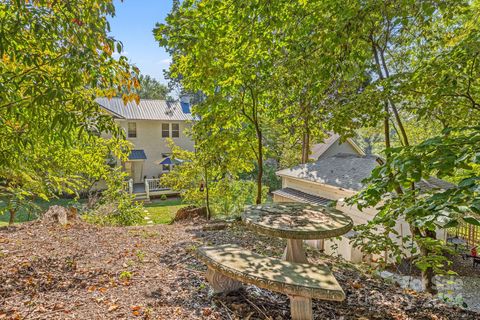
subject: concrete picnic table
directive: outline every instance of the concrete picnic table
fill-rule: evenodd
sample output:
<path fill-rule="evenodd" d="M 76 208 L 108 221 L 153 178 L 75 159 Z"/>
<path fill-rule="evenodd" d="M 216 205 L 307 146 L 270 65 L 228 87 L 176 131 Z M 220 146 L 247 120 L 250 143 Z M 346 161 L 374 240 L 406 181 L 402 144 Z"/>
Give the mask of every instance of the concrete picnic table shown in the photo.
<path fill-rule="evenodd" d="M 287 203 L 283 202 L 249 206 L 242 215 L 242 218 L 247 227 L 261 234 L 288 239 L 285 251 L 285 260 L 292 262 L 303 263 L 308 263 L 303 246 L 303 240 L 314 240 L 332 238 L 345 234 L 353 227 L 353 223 L 352 219 L 336 209 L 322 206 L 313 205 L 302 203 Z"/>

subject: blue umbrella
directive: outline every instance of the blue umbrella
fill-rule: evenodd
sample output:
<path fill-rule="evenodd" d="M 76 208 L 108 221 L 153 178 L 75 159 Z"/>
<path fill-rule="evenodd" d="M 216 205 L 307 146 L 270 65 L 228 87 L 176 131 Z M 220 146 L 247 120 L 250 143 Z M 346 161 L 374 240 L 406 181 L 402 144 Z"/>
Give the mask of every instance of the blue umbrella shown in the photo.
<path fill-rule="evenodd" d="M 165 159 L 160 162 L 160 165 L 169 165 L 173 164 L 172 159 L 171 161 L 170 157 L 166 157 Z"/>

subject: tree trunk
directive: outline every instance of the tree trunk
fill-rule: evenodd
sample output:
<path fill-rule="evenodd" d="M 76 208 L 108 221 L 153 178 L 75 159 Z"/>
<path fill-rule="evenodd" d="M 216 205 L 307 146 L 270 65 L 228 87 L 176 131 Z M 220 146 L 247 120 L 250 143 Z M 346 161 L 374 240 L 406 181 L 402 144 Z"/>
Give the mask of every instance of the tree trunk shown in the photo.
<path fill-rule="evenodd" d="M 209 198 L 209 194 L 208 177 L 208 170 L 206 166 L 204 168 L 205 182 L 206 200 L 206 206 L 207 214 L 206 216 L 207 220 L 210 220 L 211 214 L 210 209 Z"/>
<path fill-rule="evenodd" d="M 256 204 L 261 204 L 262 202 L 262 189 L 263 167 L 263 146 L 262 133 L 259 128 L 257 123 L 256 128 L 256 129 L 258 144 L 258 154 L 257 163 L 258 167 L 257 180 L 257 193 Z"/>
<path fill-rule="evenodd" d="M 14 208 L 10 208 L 9 211 L 10 215 L 9 220 L 9 226 L 12 226 L 14 223 L 15 218 L 16 214 L 16 210 Z"/>
<path fill-rule="evenodd" d="M 306 163 L 307 163 L 309 159 L 310 149 L 310 134 L 307 129 L 303 136 L 302 143 L 302 156 L 301 163 L 305 164 Z"/>
<path fill-rule="evenodd" d="M 437 294 L 438 292 L 437 288 L 433 281 L 434 273 L 433 267 L 429 267 L 425 269 L 427 270 L 422 271 L 421 278 L 422 276 L 422 283 L 426 291 L 433 295 Z M 429 238 L 436 239 L 436 231 L 426 230 L 425 235 L 425 237 Z M 427 256 L 431 253 L 429 249 L 427 248 L 421 247 L 421 252 L 423 256 Z"/>

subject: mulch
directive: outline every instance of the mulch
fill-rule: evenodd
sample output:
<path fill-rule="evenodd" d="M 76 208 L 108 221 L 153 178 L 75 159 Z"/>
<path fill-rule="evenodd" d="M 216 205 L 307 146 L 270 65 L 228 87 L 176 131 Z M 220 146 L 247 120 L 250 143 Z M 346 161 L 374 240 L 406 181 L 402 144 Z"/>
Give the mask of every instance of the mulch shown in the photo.
<path fill-rule="evenodd" d="M 99 227 L 82 222 L 64 227 L 56 225 L 45 225 L 40 222 L 27 223 L 11 228 L 0 228 L 0 319 L 276 319 L 289 319 L 288 297 L 251 286 L 233 294 L 216 296 L 212 295 L 204 276 L 205 266 L 196 260 L 193 253 L 198 246 L 209 244 L 235 243 L 262 254 L 280 256 L 285 245 L 282 240 L 263 237 L 246 230 L 240 223 L 235 223 L 222 230 L 204 228 L 204 223 L 198 220 L 173 224 L 139 227 Z M 440 303 L 427 294 L 410 293 L 367 274 L 353 266 L 314 252 L 309 252 L 311 263 L 328 263 L 348 296 L 344 302 L 313 301 L 315 318 L 322 319 L 478 319 L 480 315 L 472 312 Z"/>

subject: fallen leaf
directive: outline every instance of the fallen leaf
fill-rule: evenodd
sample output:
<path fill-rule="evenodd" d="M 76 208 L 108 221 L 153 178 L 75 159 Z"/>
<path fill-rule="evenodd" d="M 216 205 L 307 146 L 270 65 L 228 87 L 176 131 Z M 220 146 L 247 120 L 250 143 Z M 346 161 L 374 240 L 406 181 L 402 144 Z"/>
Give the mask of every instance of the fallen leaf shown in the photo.
<path fill-rule="evenodd" d="M 204 308 L 202 314 L 203 312 L 203 316 L 210 316 L 212 312 L 213 311 L 209 308 Z"/>
<path fill-rule="evenodd" d="M 108 312 L 111 312 L 117 309 L 118 309 L 119 306 L 117 305 L 112 305 L 108 308 Z"/>

